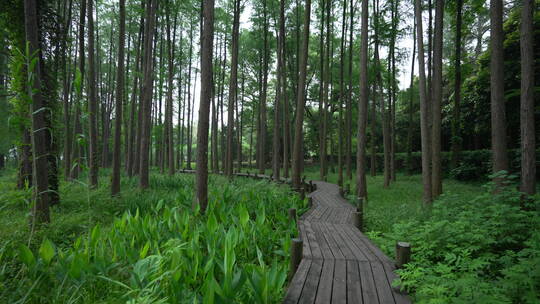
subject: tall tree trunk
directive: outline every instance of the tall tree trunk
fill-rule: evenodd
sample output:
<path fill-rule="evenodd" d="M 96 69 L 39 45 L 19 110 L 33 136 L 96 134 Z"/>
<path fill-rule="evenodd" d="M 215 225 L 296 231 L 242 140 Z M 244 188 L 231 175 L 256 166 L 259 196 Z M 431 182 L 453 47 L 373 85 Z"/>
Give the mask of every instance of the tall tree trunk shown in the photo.
<path fill-rule="evenodd" d="M 358 116 L 357 151 L 357 165 L 356 180 L 357 184 L 356 191 L 359 198 L 367 199 L 366 164 L 365 158 L 366 152 L 366 128 L 367 116 L 368 94 L 368 0 L 362 0 L 362 16 L 361 41 L 360 64 L 360 101 L 358 107 Z"/>
<path fill-rule="evenodd" d="M 306 0 L 305 6 L 304 25 L 302 45 L 302 50 L 300 54 L 299 65 L 299 72 L 297 92 L 297 97 L 294 145 L 292 159 L 292 182 L 294 188 L 301 188 L 301 171 L 303 167 L 303 124 L 304 110 L 306 95 L 306 76 L 309 41 L 309 32 L 311 8 L 311 0 Z"/>
<path fill-rule="evenodd" d="M 413 50 L 411 62 L 411 72 L 409 92 L 409 102 L 408 121 L 407 144 L 407 170 L 408 174 L 412 174 L 413 169 L 412 160 L 412 154 L 413 144 L 412 140 L 413 134 L 413 103 L 414 95 L 413 91 L 414 85 L 414 73 L 416 50 L 416 20 L 415 18 L 413 28 L 412 33 L 413 31 Z"/>
<path fill-rule="evenodd" d="M 397 99 L 396 92 L 398 90 L 396 82 L 396 62 L 395 57 L 396 49 L 395 45 L 396 39 L 398 32 L 398 28 L 399 18 L 398 16 L 399 0 L 394 0 L 396 1 L 392 1 L 391 10 L 391 20 L 392 24 L 391 39 L 390 47 L 391 51 L 391 101 L 390 108 L 391 106 L 390 121 L 390 136 L 391 140 L 390 151 L 390 178 L 393 183 L 396 179 L 396 162 L 395 158 L 396 150 L 396 132 L 395 128 L 396 120 L 396 103 Z"/>
<path fill-rule="evenodd" d="M 431 159 L 430 140 L 429 115 L 426 85 L 425 66 L 424 56 L 423 33 L 422 19 L 421 0 L 415 0 L 415 11 L 417 34 L 418 57 L 419 69 L 420 112 L 421 124 L 421 139 L 422 163 L 423 200 L 425 204 L 430 204 L 432 201 L 431 173 L 430 167 Z"/>
<path fill-rule="evenodd" d="M 346 114 L 346 148 L 346 176 L 349 181 L 352 180 L 352 109 L 352 90 L 353 86 L 352 77 L 353 55 L 353 48 L 354 12 L 354 1 L 350 0 L 350 9 L 349 48 L 348 75 L 349 80 L 348 85 L 347 95 Z"/>
<path fill-rule="evenodd" d="M 164 154 L 169 175 L 173 175 L 175 171 L 174 150 L 173 118 L 173 88 L 174 66 L 174 60 L 175 54 L 174 50 L 176 37 L 176 33 L 177 13 L 175 13 L 173 28 L 173 37 L 171 41 L 171 31 L 170 10 L 171 2 L 169 2 L 167 8 L 166 20 L 167 26 L 167 39 L 168 61 L 168 72 L 167 95 L 165 114 L 166 116 L 165 120 L 164 133 L 165 147 Z"/>
<path fill-rule="evenodd" d="M 124 93 L 124 57 L 125 35 L 125 0 L 119 0 L 119 21 L 120 25 L 119 29 L 118 52 L 118 62 L 116 88 L 116 109 L 115 129 L 114 140 L 113 163 L 113 168 L 111 188 L 111 193 L 113 196 L 118 194 L 120 190 L 120 178 L 121 156 L 121 139 L 122 117 L 122 113 Z"/>
<path fill-rule="evenodd" d="M 27 65 L 28 69 L 32 67 L 30 60 L 37 60 L 33 71 L 28 70 L 28 77 L 28 81 L 30 85 L 28 93 L 31 100 L 32 142 L 34 197 L 35 201 L 32 211 L 32 217 L 31 222 L 33 227 L 34 225 L 50 221 L 49 206 L 49 164 L 47 158 L 49 152 L 47 142 L 47 133 L 52 131 L 46 123 L 45 111 L 42 109 L 46 107 L 42 92 L 43 66 L 38 35 L 38 6 L 35 0 L 24 0 L 24 6 L 25 28 L 25 36 L 28 43 L 29 53 L 36 57 L 28 60 Z M 31 77 L 32 73 L 36 77 Z"/>
<path fill-rule="evenodd" d="M 144 24 L 144 20 L 143 16 L 141 16 L 136 48 L 135 67 L 134 71 L 135 73 L 133 83 L 130 106 L 129 136 L 127 144 L 128 148 L 128 156 L 126 161 L 127 165 L 127 173 L 129 177 L 132 177 L 134 173 L 136 165 L 136 161 L 135 156 L 135 152 L 139 150 L 139 146 L 135 146 L 136 132 L 136 122 L 135 117 L 137 105 L 137 94 L 136 94 L 139 90 L 139 82 L 141 66 L 141 55 L 142 43 Z"/>
<path fill-rule="evenodd" d="M 157 5 L 156 0 L 150 0 L 146 7 L 145 38 L 144 54 L 145 58 L 144 63 L 143 81 L 142 102 L 142 125 L 140 155 L 140 177 L 139 186 L 143 189 L 149 188 L 149 161 L 151 133 L 151 113 L 152 105 L 153 83 L 153 42 L 156 8 Z"/>
<path fill-rule="evenodd" d="M 89 132 L 90 136 L 89 151 L 89 183 L 91 188 L 97 188 L 98 184 L 98 143 L 97 116 L 98 112 L 97 99 L 96 74 L 95 70 L 96 64 L 94 57 L 95 52 L 94 43 L 94 32 L 93 9 L 93 0 L 88 0 L 88 8 L 87 12 L 88 24 L 88 58 L 89 72 L 88 76 L 89 106 Z"/>
<path fill-rule="evenodd" d="M 520 191 L 532 196 L 536 191 L 535 183 L 536 179 L 535 130 L 535 112 L 534 85 L 534 50 L 533 25 L 534 7 L 535 3 L 534 0 L 524 0 L 522 9 L 520 46 L 521 52 L 521 101 L 520 112 L 521 146 L 521 180 Z"/>
<path fill-rule="evenodd" d="M 280 0 L 279 27 L 277 54 L 277 77 L 276 96 L 274 108 L 274 125 L 273 148 L 273 157 L 272 161 L 273 167 L 273 176 L 275 180 L 280 181 L 280 136 L 281 132 L 280 128 L 281 124 L 280 119 L 280 106 L 281 102 L 284 102 L 285 90 L 284 60 L 284 49 L 285 35 L 284 37 L 285 7 L 284 0 Z"/>
<path fill-rule="evenodd" d="M 71 131 L 72 131 L 71 125 L 70 100 L 70 93 L 72 88 L 71 83 L 71 71 L 70 66 L 71 61 L 68 57 L 68 54 L 71 55 L 71 47 L 68 48 L 66 44 L 68 39 L 71 26 L 72 6 L 72 0 L 69 0 L 68 16 L 65 20 L 62 45 L 62 50 L 63 54 L 62 58 L 63 80 L 63 105 L 64 133 L 65 131 L 64 140 L 64 150 L 63 154 L 64 160 L 64 180 L 70 180 L 71 159 L 72 137 Z"/>
<path fill-rule="evenodd" d="M 324 125 L 325 117 L 324 113 L 325 109 L 325 99 L 324 95 L 325 77 L 325 57 L 324 38 L 325 16 L 326 11 L 325 8 L 325 0 L 321 0 L 320 7 L 321 11 L 320 30 L 320 48 L 319 52 L 320 64 L 320 72 L 319 95 L 318 109 L 319 115 L 319 122 L 318 126 L 319 130 L 319 162 L 320 168 L 319 177 L 321 180 L 325 180 L 326 164 L 326 146 L 325 148 L 326 139 L 324 133 Z"/>
<path fill-rule="evenodd" d="M 234 111 L 237 95 L 238 71 L 238 59 L 239 29 L 240 7 L 240 0 L 235 0 L 234 3 L 233 27 L 231 53 L 232 58 L 231 61 L 231 73 L 229 87 L 228 107 L 227 134 L 227 148 L 225 170 L 225 175 L 232 179 L 233 169 L 233 153 L 234 145 L 233 147 L 234 119 Z"/>
<path fill-rule="evenodd" d="M 340 87 L 338 103 L 339 101 L 338 112 L 339 110 L 338 120 L 338 185 L 343 188 L 343 135 L 343 106 L 345 99 L 345 91 L 344 68 L 344 61 L 346 26 L 347 21 L 346 17 L 347 5 L 347 0 L 344 0 L 343 3 L 342 22 L 342 26 L 340 52 Z"/>
<path fill-rule="evenodd" d="M 191 74 L 192 68 L 193 46 L 193 21 L 190 17 L 190 40 L 189 55 L 188 76 L 188 80 L 187 84 L 188 88 L 187 103 L 188 106 L 187 111 L 187 135 L 186 133 L 187 139 L 187 169 L 190 170 L 192 169 L 191 164 L 192 159 L 191 158 L 192 154 L 191 143 L 192 123 L 191 118 L 191 110 L 192 112 L 191 103 L 191 79 L 192 81 Z"/>
<path fill-rule="evenodd" d="M 452 127 L 451 149 L 452 153 L 451 160 L 451 167 L 456 168 L 459 161 L 459 155 L 462 147 L 461 128 L 461 112 L 460 108 L 461 98 L 461 52 L 462 44 L 461 40 L 462 32 L 462 16 L 463 0 L 456 0 L 456 25 L 455 48 L 454 68 L 455 72 L 454 87 L 454 102 L 452 123 L 451 127 Z"/>
<path fill-rule="evenodd" d="M 442 59 L 443 37 L 443 26 L 444 0 L 436 0 L 435 30 L 434 37 L 433 70 L 433 74 L 432 119 L 432 187 L 432 198 L 436 198 L 443 192 L 442 185 L 441 149 L 441 115 L 442 93 Z"/>
<path fill-rule="evenodd" d="M 504 74 L 503 42 L 504 38 L 503 27 L 503 0 L 491 0 L 490 5 L 491 31 L 491 55 L 490 72 L 491 94 L 491 141 L 493 157 L 493 174 L 503 170 L 508 172 L 509 166 L 507 151 L 506 113 L 505 109 L 504 86 Z"/>
<path fill-rule="evenodd" d="M 266 136 L 267 132 L 266 113 L 267 84 L 268 74 L 269 49 L 268 40 L 267 0 L 263 0 L 263 31 L 264 51 L 263 55 L 262 88 L 262 93 L 260 107 L 260 119 L 261 123 L 260 128 L 260 138 L 258 138 L 260 143 L 259 148 L 260 160 L 258 169 L 260 174 L 265 174 L 266 154 Z"/>
<path fill-rule="evenodd" d="M 197 140 L 197 155 L 196 178 L 196 202 L 199 206 L 201 211 L 204 213 L 207 207 L 208 199 L 208 161 L 207 157 L 208 143 L 209 115 L 210 104 L 212 97 L 212 82 L 213 78 L 212 65 L 213 39 L 214 31 L 214 0 L 203 1 L 202 21 L 203 25 L 201 31 L 201 96 L 198 121 Z"/>
<path fill-rule="evenodd" d="M 72 160 L 74 163 L 69 176 L 73 179 L 78 179 L 81 169 L 81 146 L 78 138 L 82 136 L 82 128 L 80 120 L 81 112 L 80 104 L 82 100 L 82 93 L 85 81 L 84 82 L 85 74 L 85 55 L 84 50 L 85 34 L 86 4 L 86 0 L 82 0 L 80 4 L 79 30 L 78 35 L 79 61 L 79 76 L 75 78 L 80 78 L 79 86 L 76 90 L 75 110 L 74 133 L 73 150 Z"/>

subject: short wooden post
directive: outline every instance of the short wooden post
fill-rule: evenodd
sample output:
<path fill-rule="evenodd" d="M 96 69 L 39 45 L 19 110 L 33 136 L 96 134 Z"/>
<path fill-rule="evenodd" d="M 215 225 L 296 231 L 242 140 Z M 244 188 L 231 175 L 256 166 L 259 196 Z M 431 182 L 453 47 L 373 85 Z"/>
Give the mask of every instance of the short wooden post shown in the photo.
<path fill-rule="evenodd" d="M 344 191 L 342 187 L 339 187 L 339 195 L 340 197 L 344 197 Z"/>
<path fill-rule="evenodd" d="M 308 197 L 308 204 L 309 208 L 312 208 L 313 204 L 313 199 L 310 195 L 310 197 Z"/>
<path fill-rule="evenodd" d="M 300 199 L 303 200 L 305 199 L 305 189 L 306 188 L 302 187 L 300 189 Z"/>
<path fill-rule="evenodd" d="M 402 268 L 404 264 L 406 264 L 410 262 L 411 251 L 411 247 L 410 243 L 406 242 L 397 242 L 396 245 L 396 267 L 398 268 Z"/>
<path fill-rule="evenodd" d="M 295 208 L 290 208 L 288 209 L 289 219 L 292 220 L 296 221 L 297 217 L 297 212 Z"/>
<path fill-rule="evenodd" d="M 309 181 L 309 186 L 310 192 L 313 192 L 314 190 L 314 185 L 312 180 Z"/>
<path fill-rule="evenodd" d="M 363 198 L 361 197 L 357 197 L 357 211 L 364 213 L 363 212 Z"/>
<path fill-rule="evenodd" d="M 347 195 L 350 194 L 350 185 L 348 182 L 345 187 L 345 192 Z"/>
<path fill-rule="evenodd" d="M 363 221 L 363 213 L 358 211 L 353 213 L 353 225 L 361 231 L 362 231 Z"/>
<path fill-rule="evenodd" d="M 290 265 L 289 276 L 289 280 L 291 280 L 298 268 L 302 258 L 303 245 L 303 241 L 299 238 L 293 238 L 291 241 L 291 254 Z"/>

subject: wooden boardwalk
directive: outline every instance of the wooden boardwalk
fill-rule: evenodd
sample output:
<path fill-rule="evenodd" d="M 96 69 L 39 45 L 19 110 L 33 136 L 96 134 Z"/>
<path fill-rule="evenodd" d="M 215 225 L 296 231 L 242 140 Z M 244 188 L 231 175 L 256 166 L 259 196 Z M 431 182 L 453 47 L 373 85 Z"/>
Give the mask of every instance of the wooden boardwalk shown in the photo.
<path fill-rule="evenodd" d="M 392 280 L 396 279 L 394 261 L 389 258 L 356 228 L 352 224 L 352 215 L 356 209 L 339 195 L 339 190 L 337 185 L 324 182 L 315 182 L 318 189 L 310 194 L 313 200 L 313 207 L 299 219 L 298 224 L 300 236 L 303 241 L 303 257 L 298 269 L 290 284 L 283 303 L 291 304 L 302 303 L 364 303 L 368 304 L 375 303 L 410 303 L 408 297 L 396 288 L 391 286 Z"/>
<path fill-rule="evenodd" d="M 291 281 L 283 303 L 288 304 L 309 304 L 313 303 L 322 304 L 364 304 L 411 303 L 408 297 L 396 287 L 392 287 L 392 283 L 396 278 L 394 261 L 389 258 L 352 224 L 355 208 L 340 196 L 338 186 L 327 182 L 315 181 L 317 189 L 308 195 L 312 197 L 313 207 L 298 220 L 299 235 L 303 242 L 303 255 L 299 266 Z M 271 179 L 271 176 L 240 173 L 234 175 L 259 179 Z M 185 173 L 194 173 L 194 170 L 180 170 Z"/>

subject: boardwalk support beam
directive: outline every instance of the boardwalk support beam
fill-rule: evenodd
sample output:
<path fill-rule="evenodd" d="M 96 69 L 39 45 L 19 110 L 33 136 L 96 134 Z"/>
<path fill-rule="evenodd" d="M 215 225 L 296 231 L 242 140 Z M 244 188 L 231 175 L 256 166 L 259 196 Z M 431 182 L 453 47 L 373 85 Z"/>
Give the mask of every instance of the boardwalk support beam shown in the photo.
<path fill-rule="evenodd" d="M 289 276 L 289 280 L 293 277 L 297 270 L 302 258 L 303 242 L 300 238 L 293 238 L 291 241 L 291 256 L 290 263 Z"/>
<path fill-rule="evenodd" d="M 411 248 L 410 243 L 406 242 L 397 242 L 396 245 L 396 266 L 397 268 L 401 268 L 406 264 L 410 262 L 411 250 Z"/>

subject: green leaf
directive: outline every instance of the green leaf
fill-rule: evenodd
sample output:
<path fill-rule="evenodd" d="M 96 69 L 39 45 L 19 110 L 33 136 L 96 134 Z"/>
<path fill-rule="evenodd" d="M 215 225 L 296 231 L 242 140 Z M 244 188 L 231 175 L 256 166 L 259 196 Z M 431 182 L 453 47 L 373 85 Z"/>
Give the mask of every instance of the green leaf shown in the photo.
<path fill-rule="evenodd" d="M 145 245 L 140 252 L 140 259 L 144 259 L 146 256 L 150 247 L 150 241 L 147 241 Z"/>
<path fill-rule="evenodd" d="M 39 254 L 40 256 L 47 265 L 50 263 L 53 258 L 55 254 L 55 249 L 54 245 L 50 240 L 46 239 L 45 239 L 41 245 L 39 249 Z"/>
<path fill-rule="evenodd" d="M 24 264 L 28 267 L 30 267 L 34 265 L 35 263 L 35 258 L 33 254 L 27 246 L 23 245 L 22 244 L 19 248 L 19 257 Z"/>

